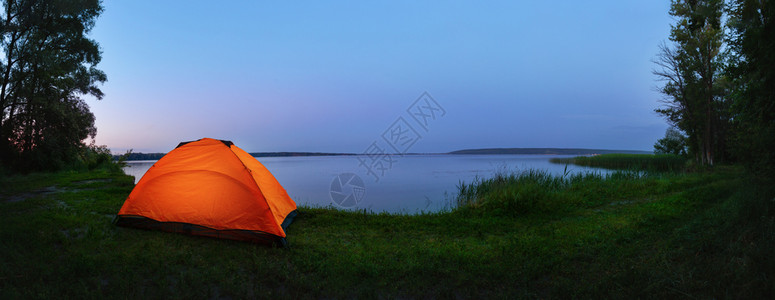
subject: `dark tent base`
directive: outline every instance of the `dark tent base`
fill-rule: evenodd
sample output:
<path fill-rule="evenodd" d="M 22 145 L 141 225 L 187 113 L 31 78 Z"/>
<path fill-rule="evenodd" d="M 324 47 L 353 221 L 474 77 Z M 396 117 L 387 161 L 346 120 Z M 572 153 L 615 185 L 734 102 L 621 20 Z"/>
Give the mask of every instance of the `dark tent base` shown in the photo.
<path fill-rule="evenodd" d="M 177 222 L 162 222 L 141 216 L 119 215 L 116 220 L 116 225 L 120 226 L 163 231 L 193 235 L 249 242 L 274 246 L 276 245 L 286 247 L 288 246 L 286 239 L 275 235 L 260 231 L 246 230 L 219 230 L 199 225 Z M 290 224 L 298 211 L 293 211 L 287 215 L 282 225 L 283 231 Z"/>

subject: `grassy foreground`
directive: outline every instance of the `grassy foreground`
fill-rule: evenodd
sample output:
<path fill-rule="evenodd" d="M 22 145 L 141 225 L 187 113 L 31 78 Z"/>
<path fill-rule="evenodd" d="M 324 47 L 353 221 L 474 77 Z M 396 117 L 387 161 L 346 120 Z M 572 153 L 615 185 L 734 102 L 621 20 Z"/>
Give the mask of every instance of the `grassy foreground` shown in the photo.
<path fill-rule="evenodd" d="M 273 248 L 245 243 L 117 227 L 110 223 L 133 186 L 131 176 L 103 171 L 79 173 L 38 174 L 0 179 L 0 298 L 284 298 L 567 298 L 571 297 L 662 298 L 686 297 L 761 298 L 775 293 L 775 261 L 771 255 L 775 245 L 775 214 L 772 188 L 755 184 L 740 169 L 729 167 L 699 173 L 681 174 L 656 173 L 649 175 L 626 173 L 605 177 L 591 175 L 559 178 L 536 172 L 503 176 L 468 186 L 459 200 L 463 206 L 453 212 L 412 216 L 301 208 L 300 215 L 287 231 L 291 249 Z"/>

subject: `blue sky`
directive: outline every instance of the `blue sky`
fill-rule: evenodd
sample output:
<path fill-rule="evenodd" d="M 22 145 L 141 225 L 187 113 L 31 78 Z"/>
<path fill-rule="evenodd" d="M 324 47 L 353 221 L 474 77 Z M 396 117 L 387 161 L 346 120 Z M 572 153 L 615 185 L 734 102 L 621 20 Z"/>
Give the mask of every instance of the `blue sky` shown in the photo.
<path fill-rule="evenodd" d="M 553 147 L 651 150 L 655 141 L 664 135 L 667 124 L 653 112 L 661 100 L 651 71 L 658 44 L 667 39 L 670 26 L 669 1 L 388 1 L 377 4 L 365 1 L 297 1 L 275 2 L 253 1 L 104 1 L 105 9 L 90 35 L 101 45 L 104 60 L 97 66 L 109 75 L 102 88 L 106 95 L 102 101 L 88 101 L 97 119 L 97 144 L 106 144 L 117 152 L 167 152 L 182 141 L 208 137 L 228 139 L 247 151 L 364 152 L 426 90 L 447 113 L 434 122 L 409 152 L 444 152 L 469 148 L 512 147 Z"/>

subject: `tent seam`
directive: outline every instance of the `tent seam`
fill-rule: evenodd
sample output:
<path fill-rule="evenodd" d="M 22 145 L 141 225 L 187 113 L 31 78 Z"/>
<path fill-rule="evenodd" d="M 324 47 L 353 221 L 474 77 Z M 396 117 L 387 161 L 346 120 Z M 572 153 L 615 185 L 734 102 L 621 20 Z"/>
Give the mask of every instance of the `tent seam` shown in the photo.
<path fill-rule="evenodd" d="M 282 225 L 277 223 L 277 221 L 274 217 L 275 211 L 269 203 L 269 201 L 266 197 L 260 186 L 253 176 L 250 168 L 246 166 L 244 161 L 236 154 L 232 148 L 233 144 L 230 146 L 228 146 L 229 150 L 237 159 L 243 166 L 247 170 L 248 174 L 258 190 L 261 194 L 267 207 L 272 215 L 272 219 L 277 226 L 284 234 L 286 229 L 283 229 Z"/>

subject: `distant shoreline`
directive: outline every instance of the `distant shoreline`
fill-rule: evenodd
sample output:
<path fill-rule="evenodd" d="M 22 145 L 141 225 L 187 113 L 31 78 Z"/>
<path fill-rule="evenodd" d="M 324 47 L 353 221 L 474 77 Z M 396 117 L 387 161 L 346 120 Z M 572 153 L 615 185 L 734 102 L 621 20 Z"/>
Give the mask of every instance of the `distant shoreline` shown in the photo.
<path fill-rule="evenodd" d="M 256 157 L 291 157 L 314 156 L 344 156 L 359 155 L 352 153 L 332 153 L 310 152 L 251 152 L 250 155 Z M 165 153 L 129 153 L 125 160 L 127 161 L 150 160 L 157 160 L 167 154 Z M 123 155 L 113 155 L 114 159 L 118 159 Z"/>
<path fill-rule="evenodd" d="M 486 148 L 484 149 L 469 149 L 450 152 L 447 154 L 488 154 L 492 155 L 503 154 L 513 154 L 536 155 L 584 155 L 607 154 L 652 154 L 654 153 L 649 151 L 629 150 L 590 149 L 580 148 Z"/>
<path fill-rule="evenodd" d="M 571 148 L 483 148 L 481 149 L 470 149 L 458 150 L 446 153 L 407 153 L 402 155 L 589 155 L 618 153 L 627 154 L 652 154 L 654 152 L 634 150 L 619 150 L 597 149 Z M 358 153 L 336 153 L 314 152 L 251 152 L 249 154 L 255 157 L 293 157 L 316 156 L 349 156 L 362 155 Z M 167 153 L 129 153 L 125 160 L 129 161 L 148 160 L 158 160 Z M 114 155 L 114 159 L 118 159 L 123 155 Z M 393 155 L 400 155 L 402 154 L 390 154 Z"/>

